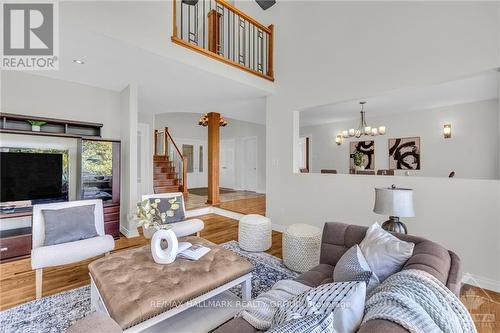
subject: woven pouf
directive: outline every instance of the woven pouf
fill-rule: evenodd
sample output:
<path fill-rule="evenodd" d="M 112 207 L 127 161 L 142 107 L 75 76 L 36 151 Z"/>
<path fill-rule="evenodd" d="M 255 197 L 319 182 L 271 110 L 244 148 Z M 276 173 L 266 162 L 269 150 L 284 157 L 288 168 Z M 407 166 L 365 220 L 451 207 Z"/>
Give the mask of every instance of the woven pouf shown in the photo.
<path fill-rule="evenodd" d="M 271 221 L 269 218 L 255 214 L 250 214 L 242 217 L 239 222 L 239 230 L 238 235 L 240 248 L 247 251 L 256 252 L 264 251 L 270 248 L 272 244 L 272 230 Z"/>
<path fill-rule="evenodd" d="M 309 270 L 319 264 L 319 259 L 321 239 L 321 231 L 319 228 L 305 224 L 293 224 L 287 228 L 283 234 L 283 262 L 290 269 L 301 273 Z"/>

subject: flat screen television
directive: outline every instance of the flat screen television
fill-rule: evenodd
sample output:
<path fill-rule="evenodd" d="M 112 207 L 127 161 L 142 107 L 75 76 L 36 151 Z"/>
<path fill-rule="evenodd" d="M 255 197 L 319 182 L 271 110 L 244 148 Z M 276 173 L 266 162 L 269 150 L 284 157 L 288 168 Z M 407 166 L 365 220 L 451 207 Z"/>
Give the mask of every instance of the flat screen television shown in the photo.
<path fill-rule="evenodd" d="M 8 149 L 2 148 L 0 152 L 0 202 L 31 201 L 32 204 L 47 202 L 68 200 L 67 167 L 67 151 L 54 151 L 46 152 L 42 149 L 10 148 Z"/>

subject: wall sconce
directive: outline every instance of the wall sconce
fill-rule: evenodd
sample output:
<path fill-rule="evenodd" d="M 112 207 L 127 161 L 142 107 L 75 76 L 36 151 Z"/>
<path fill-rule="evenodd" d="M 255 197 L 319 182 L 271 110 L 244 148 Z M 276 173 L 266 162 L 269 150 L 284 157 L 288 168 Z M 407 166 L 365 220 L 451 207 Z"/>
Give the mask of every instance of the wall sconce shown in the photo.
<path fill-rule="evenodd" d="M 339 133 L 336 137 L 335 141 L 337 145 L 341 145 L 343 141 L 343 136 L 340 134 Z"/>
<path fill-rule="evenodd" d="M 443 129 L 443 134 L 445 139 L 451 138 L 451 124 L 444 124 Z"/>

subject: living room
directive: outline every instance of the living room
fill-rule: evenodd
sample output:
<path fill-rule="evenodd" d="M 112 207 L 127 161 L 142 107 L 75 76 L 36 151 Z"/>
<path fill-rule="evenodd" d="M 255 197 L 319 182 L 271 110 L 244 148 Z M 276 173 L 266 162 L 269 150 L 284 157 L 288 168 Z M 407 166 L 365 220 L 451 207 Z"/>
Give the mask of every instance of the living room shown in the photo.
<path fill-rule="evenodd" d="M 195 1 L 56 2 L 52 13 L 57 69 L 26 70 L 1 69 L 2 220 L 1 225 L 0 323 L 5 331 L 93 331 L 254 332 L 258 331 L 351 332 L 461 331 L 496 332 L 500 326 L 500 148 L 499 129 L 500 7 L 498 2 L 475 2 Z M 52 245 L 48 243 L 47 212 L 70 208 L 82 201 L 94 204 L 93 236 Z M 428 313 L 424 322 L 385 307 L 384 299 L 362 291 L 386 291 L 395 297 L 419 284 L 430 293 L 446 293 L 440 314 Z M 289 302 L 264 314 L 258 305 L 285 295 L 295 301 L 325 292 L 338 302 L 338 288 L 346 288 L 353 304 L 348 312 L 320 306 L 322 312 L 303 314 Z M 335 271 L 354 252 L 364 271 L 379 277 L 380 286 L 373 288 L 373 278 L 343 280 Z M 211 250 L 196 261 L 180 258 L 187 241 Z M 25 191 L 44 180 L 57 191 L 57 199 L 44 198 L 42 191 Z M 48 165 L 23 180 L 22 170 L 32 170 L 45 158 L 60 166 L 55 173 Z M 385 257 L 399 261 L 389 275 L 374 261 Z M 377 236 L 398 248 L 388 252 L 370 245 Z M 243 169 L 252 161 L 257 181 L 246 182 Z M 22 190 L 4 180 L 5 169 L 26 187 Z M 427 302 L 417 297 L 405 300 L 422 307 L 417 315 L 424 317 Z M 374 142 L 374 152 L 359 146 L 351 150 L 351 142 Z M 8 237 L 23 237 L 22 247 L 5 246 Z M 257 146 L 254 155 L 237 153 L 248 142 Z M 233 148 L 235 175 L 224 168 Z M 155 190 L 157 180 L 173 188 L 171 194 Z M 192 281 L 191 268 L 205 270 L 205 277 Z M 228 301 L 230 306 L 203 306 L 210 301 Z M 403 150 L 404 157 L 391 156 L 391 147 Z M 163 292 L 154 292 L 148 284 L 162 285 Z M 43 42 L 46 36 L 35 29 L 33 34 Z M 204 192 L 200 200 L 192 190 L 202 188 Z M 19 162 L 12 155 L 34 158 Z M 26 9 L 3 7 L 4 12 Z M 94 178 L 91 186 L 84 180 L 90 175 Z M 223 193 L 227 186 L 237 193 Z M 136 300 L 145 308 L 137 311 Z M 93 166 L 104 164 L 106 171 Z"/>

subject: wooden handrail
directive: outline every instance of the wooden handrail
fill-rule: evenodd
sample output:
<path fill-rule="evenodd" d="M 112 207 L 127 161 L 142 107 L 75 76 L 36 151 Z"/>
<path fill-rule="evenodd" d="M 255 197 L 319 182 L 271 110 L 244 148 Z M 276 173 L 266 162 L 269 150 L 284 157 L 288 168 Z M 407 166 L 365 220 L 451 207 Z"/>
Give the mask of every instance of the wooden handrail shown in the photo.
<path fill-rule="evenodd" d="M 183 158 L 183 154 L 181 152 L 173 139 L 168 130 L 168 127 L 166 127 L 165 130 L 165 132 L 170 139 L 173 145 L 179 156 L 179 157 Z"/>
<path fill-rule="evenodd" d="M 270 29 L 259 22 L 245 13 L 240 10 L 229 3 L 223 0 L 215 0 L 216 2 L 217 3 L 238 15 L 269 34 L 273 33 L 272 32 L 271 29 Z"/>

